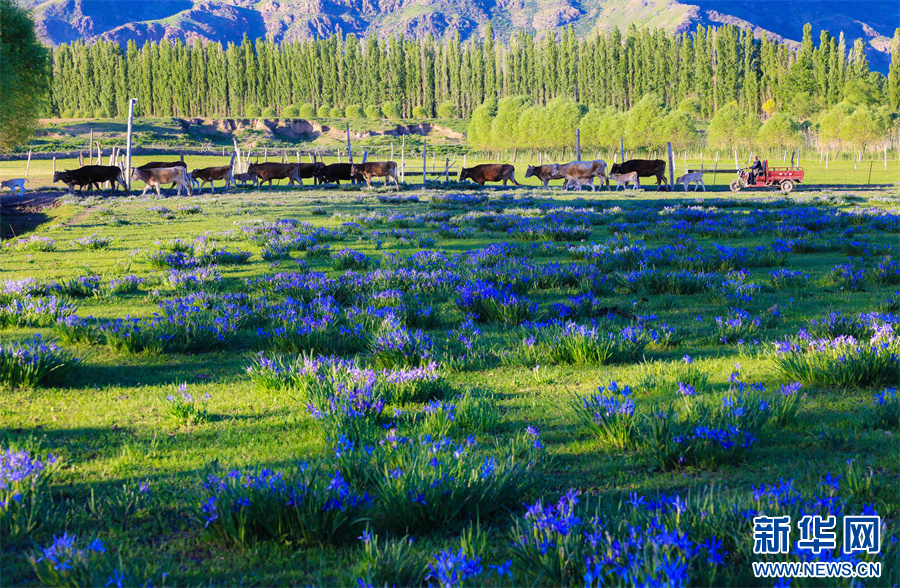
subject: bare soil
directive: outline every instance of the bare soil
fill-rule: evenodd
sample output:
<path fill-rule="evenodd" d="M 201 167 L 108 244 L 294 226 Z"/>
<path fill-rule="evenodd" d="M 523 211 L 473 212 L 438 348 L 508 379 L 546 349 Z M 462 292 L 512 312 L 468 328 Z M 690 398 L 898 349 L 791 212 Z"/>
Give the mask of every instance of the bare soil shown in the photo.
<path fill-rule="evenodd" d="M 21 236 L 33 230 L 49 218 L 45 210 L 59 205 L 59 199 L 66 192 L 58 191 L 41 191 L 39 192 L 27 192 L 23 195 L 16 195 L 4 194 L 0 195 L 0 239 L 4 240 Z"/>

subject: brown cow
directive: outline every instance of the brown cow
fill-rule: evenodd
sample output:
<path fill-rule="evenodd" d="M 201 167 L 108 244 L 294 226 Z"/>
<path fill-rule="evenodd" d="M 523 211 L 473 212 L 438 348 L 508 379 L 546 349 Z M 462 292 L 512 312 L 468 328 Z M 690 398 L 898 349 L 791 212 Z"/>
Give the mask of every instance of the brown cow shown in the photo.
<path fill-rule="evenodd" d="M 172 167 L 168 168 L 158 168 L 143 170 L 139 168 L 135 168 L 132 176 L 132 181 L 142 181 L 146 184 L 142 196 L 146 195 L 146 191 L 152 187 L 156 189 L 158 197 L 161 196 L 160 189 L 160 185 L 169 183 L 173 183 L 179 185 L 179 192 L 182 187 L 187 191 L 188 195 L 193 195 L 193 189 L 187 173 L 186 169 L 182 167 Z"/>
<path fill-rule="evenodd" d="M 362 176 L 358 175 L 353 175 L 350 170 L 353 164 L 347 163 L 337 163 L 324 166 L 318 172 L 317 176 L 321 183 L 329 183 L 333 182 L 340 186 L 340 180 L 356 182 L 363 180 Z"/>
<path fill-rule="evenodd" d="M 543 183 L 543 187 L 547 187 L 550 180 L 560 179 L 563 177 L 553 171 L 558 168 L 558 164 L 545 164 L 547 165 L 533 166 L 528 166 L 525 174 L 525 178 L 534 177 L 538 178 Z"/>
<path fill-rule="evenodd" d="M 667 186 L 665 175 L 666 163 L 662 160 L 646 160 L 634 159 L 618 164 L 614 164 L 610 170 L 611 174 L 624 174 L 637 171 L 638 177 L 656 177 L 658 183 L 657 190 L 659 191 L 663 185 Z"/>
<path fill-rule="evenodd" d="M 271 189 L 273 180 L 288 179 L 291 186 L 296 181 L 302 184 L 298 174 L 298 169 L 300 164 L 292 163 L 288 164 L 269 162 L 264 163 L 252 163 L 248 166 L 247 173 L 254 174 L 257 176 L 259 185 L 268 181 Z"/>
<path fill-rule="evenodd" d="M 95 184 L 99 192 L 101 183 L 110 182 L 110 195 L 119 183 L 127 194 L 127 186 L 121 176 L 121 169 L 116 166 L 88 165 L 75 170 L 67 170 L 54 173 L 53 182 L 61 181 L 67 184 L 70 193 L 74 194 L 74 186 L 78 185 L 79 187 L 88 186 L 88 195 L 92 194 Z"/>
<path fill-rule="evenodd" d="M 170 162 L 154 162 L 152 161 L 139 166 L 138 169 L 144 170 L 175 167 L 182 167 L 186 169 L 186 165 L 184 161 L 177 160 Z M 174 182 L 169 188 L 171 190 L 175 189 L 176 185 Z M 179 185 L 177 195 L 181 196 L 181 189 Z M 189 178 L 193 186 L 193 182 L 189 176 Z"/>
<path fill-rule="evenodd" d="M 381 177 L 385 178 L 385 185 L 390 178 L 394 181 L 397 189 L 399 192 L 399 184 L 396 172 L 397 164 L 391 160 L 386 162 L 369 162 L 358 164 L 352 164 L 350 171 L 351 176 L 361 175 L 366 181 L 367 187 L 371 188 L 371 183 L 370 181 L 372 177 Z"/>
<path fill-rule="evenodd" d="M 497 182 L 502 181 L 505 187 L 508 181 L 512 181 L 517 187 L 519 185 L 514 178 L 515 167 L 510 164 L 481 164 L 470 168 L 462 168 L 459 175 L 459 180 L 471 179 L 482 187 L 486 181 Z"/>
<path fill-rule="evenodd" d="M 199 182 L 199 190 L 202 191 L 202 187 L 208 182 L 211 187 L 211 193 L 214 193 L 214 180 L 225 180 L 225 190 L 229 189 L 233 183 L 232 169 L 230 165 L 226 166 L 204 168 L 193 170 L 190 175 L 192 179 Z"/>
<path fill-rule="evenodd" d="M 591 186 L 593 192 L 597 190 L 593 183 L 593 178 L 603 178 L 601 182 L 605 181 L 606 163 L 602 160 L 595 160 L 593 161 L 577 161 L 557 166 L 556 173 L 565 179 L 564 188 L 574 187 L 580 190 L 583 185 L 587 184 Z"/>

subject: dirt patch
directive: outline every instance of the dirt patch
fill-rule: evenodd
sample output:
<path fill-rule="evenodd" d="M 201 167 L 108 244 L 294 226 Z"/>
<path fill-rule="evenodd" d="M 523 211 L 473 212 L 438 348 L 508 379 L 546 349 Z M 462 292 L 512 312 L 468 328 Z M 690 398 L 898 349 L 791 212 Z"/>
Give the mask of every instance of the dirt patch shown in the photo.
<path fill-rule="evenodd" d="M 0 196 L 0 239 L 7 239 L 19 237 L 32 231 L 37 227 L 47 221 L 49 217 L 45 211 L 49 208 L 59 206 L 63 192 L 31 192 L 23 195 L 12 196 L 8 195 Z"/>

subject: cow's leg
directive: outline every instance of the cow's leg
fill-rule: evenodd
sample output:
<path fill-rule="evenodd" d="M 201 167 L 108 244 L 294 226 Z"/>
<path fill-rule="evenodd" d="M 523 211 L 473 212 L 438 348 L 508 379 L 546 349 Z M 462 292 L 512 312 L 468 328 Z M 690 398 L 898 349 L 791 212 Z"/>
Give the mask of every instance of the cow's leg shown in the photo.
<path fill-rule="evenodd" d="M 157 192 L 158 197 L 161 197 L 161 192 L 160 188 L 161 184 L 158 183 L 155 187 Z"/>
<path fill-rule="evenodd" d="M 705 183 L 701 180 L 700 179 L 699 183 L 702 187 L 704 192 L 706 191 L 705 187 Z"/>
<path fill-rule="evenodd" d="M 395 172 L 392 171 L 389 175 L 390 175 L 390 180 L 391 178 L 394 182 L 398 191 L 399 191 L 399 182 Z M 386 176 L 385 182 L 387 186 L 388 183 L 388 178 Z"/>
<path fill-rule="evenodd" d="M 516 187 L 519 187 L 519 185 L 517 181 L 515 180 L 514 175 L 515 174 L 511 174 L 510 177 L 510 179 Z"/>

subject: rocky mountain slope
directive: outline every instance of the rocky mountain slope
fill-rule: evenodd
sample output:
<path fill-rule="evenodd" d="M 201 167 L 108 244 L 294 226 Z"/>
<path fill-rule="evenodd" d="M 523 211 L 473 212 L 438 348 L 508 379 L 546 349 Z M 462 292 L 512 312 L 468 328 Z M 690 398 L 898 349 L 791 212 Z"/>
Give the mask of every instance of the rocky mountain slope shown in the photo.
<path fill-rule="evenodd" d="M 44 38 L 50 44 L 102 37 L 122 42 L 170 39 L 239 42 L 245 33 L 251 38 L 268 36 L 280 41 L 328 35 L 338 30 L 359 35 L 402 33 L 410 37 L 431 34 L 438 38 L 457 30 L 464 39 L 479 33 L 490 18 L 501 37 L 522 28 L 537 34 L 572 24 L 582 35 L 616 26 L 624 29 L 631 23 L 677 31 L 691 30 L 698 24 L 734 24 L 787 41 L 800 41 L 804 23 L 811 22 L 816 35 L 821 28 L 836 35 L 843 31 L 850 41 L 858 37 L 866 39 L 873 67 L 886 71 L 892 34 L 900 21 L 900 4 L 895 0 L 434 0 L 214 0 L 21 0 L 33 10 Z"/>

